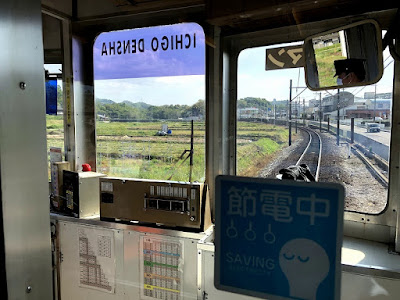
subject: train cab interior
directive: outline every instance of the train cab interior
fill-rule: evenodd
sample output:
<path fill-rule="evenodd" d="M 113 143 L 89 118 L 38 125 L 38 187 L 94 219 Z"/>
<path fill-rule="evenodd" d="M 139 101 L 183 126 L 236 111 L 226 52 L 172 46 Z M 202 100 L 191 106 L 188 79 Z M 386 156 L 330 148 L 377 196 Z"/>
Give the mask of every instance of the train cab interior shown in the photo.
<path fill-rule="evenodd" d="M 305 0 L 268 1 L 180 0 L 16 0 L 0 2 L 0 184 L 0 213 L 1 299 L 99 299 L 156 299 L 175 300 L 198 299 L 332 299 L 337 300 L 400 299 L 400 108 L 400 7 L 395 1 Z"/>

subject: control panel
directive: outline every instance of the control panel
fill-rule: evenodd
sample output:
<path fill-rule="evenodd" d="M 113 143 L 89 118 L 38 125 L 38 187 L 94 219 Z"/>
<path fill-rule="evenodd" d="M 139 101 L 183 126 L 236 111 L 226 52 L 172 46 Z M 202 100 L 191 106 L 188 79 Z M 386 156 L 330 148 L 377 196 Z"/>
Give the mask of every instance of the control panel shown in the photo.
<path fill-rule="evenodd" d="M 139 179 L 125 179 L 108 177 L 100 179 L 100 215 L 103 220 L 109 220 L 132 221 L 142 223 L 147 223 L 170 227 L 179 227 L 197 229 L 201 231 L 207 229 L 211 224 L 211 220 L 207 186 L 203 183 L 191 183 L 171 181 L 162 181 Z"/>

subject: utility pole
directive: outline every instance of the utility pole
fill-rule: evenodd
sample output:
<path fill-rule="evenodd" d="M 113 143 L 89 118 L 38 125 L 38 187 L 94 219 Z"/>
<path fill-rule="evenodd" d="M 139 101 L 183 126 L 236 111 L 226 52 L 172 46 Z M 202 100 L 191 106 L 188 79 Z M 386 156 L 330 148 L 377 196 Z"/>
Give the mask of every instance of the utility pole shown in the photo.
<path fill-rule="evenodd" d="M 296 114 L 294 118 L 295 118 L 295 126 L 296 130 L 295 131 L 297 135 L 297 121 L 299 117 L 299 105 L 298 101 L 296 101 L 294 102 L 295 108 L 294 107 Z"/>
<path fill-rule="evenodd" d="M 305 110 L 306 112 L 305 107 L 305 98 L 303 98 L 303 125 L 305 125 L 305 119 L 306 117 Z"/>
<path fill-rule="evenodd" d="M 292 93 L 292 80 L 290 80 L 290 85 L 289 102 L 289 146 L 291 146 L 292 139 L 291 138 L 292 130 L 291 125 L 292 127 L 291 120 L 291 109 Z"/>

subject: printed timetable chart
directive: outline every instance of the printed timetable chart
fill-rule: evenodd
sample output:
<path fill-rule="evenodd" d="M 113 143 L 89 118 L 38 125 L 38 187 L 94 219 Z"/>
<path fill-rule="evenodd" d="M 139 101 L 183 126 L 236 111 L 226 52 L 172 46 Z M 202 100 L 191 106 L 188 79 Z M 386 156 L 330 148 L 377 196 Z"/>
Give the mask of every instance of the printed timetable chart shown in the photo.
<path fill-rule="evenodd" d="M 182 298 L 183 287 L 182 280 L 183 271 L 182 267 L 183 263 L 183 247 L 181 242 L 168 239 L 162 239 L 143 236 L 140 241 L 141 262 L 141 293 L 142 299 L 153 299 L 176 300 L 181 300 Z"/>
<path fill-rule="evenodd" d="M 114 234 L 112 230 L 98 229 L 85 226 L 78 227 L 79 249 L 80 286 L 86 288 L 90 288 L 105 292 L 111 293 L 115 293 L 115 266 L 114 243 Z"/>

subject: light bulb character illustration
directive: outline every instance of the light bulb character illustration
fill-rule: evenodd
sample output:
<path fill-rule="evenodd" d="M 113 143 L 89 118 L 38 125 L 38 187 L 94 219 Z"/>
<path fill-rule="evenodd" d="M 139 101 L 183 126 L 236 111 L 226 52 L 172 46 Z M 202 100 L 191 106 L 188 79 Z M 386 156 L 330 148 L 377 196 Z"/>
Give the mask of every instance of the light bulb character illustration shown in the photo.
<path fill-rule="evenodd" d="M 312 240 L 300 238 L 288 241 L 281 249 L 279 255 L 279 264 L 288 281 L 290 290 L 290 296 L 296 298 L 311 300 L 316 300 L 317 293 L 320 283 L 327 277 L 330 268 L 330 264 L 328 256 L 326 252 L 319 244 Z"/>

